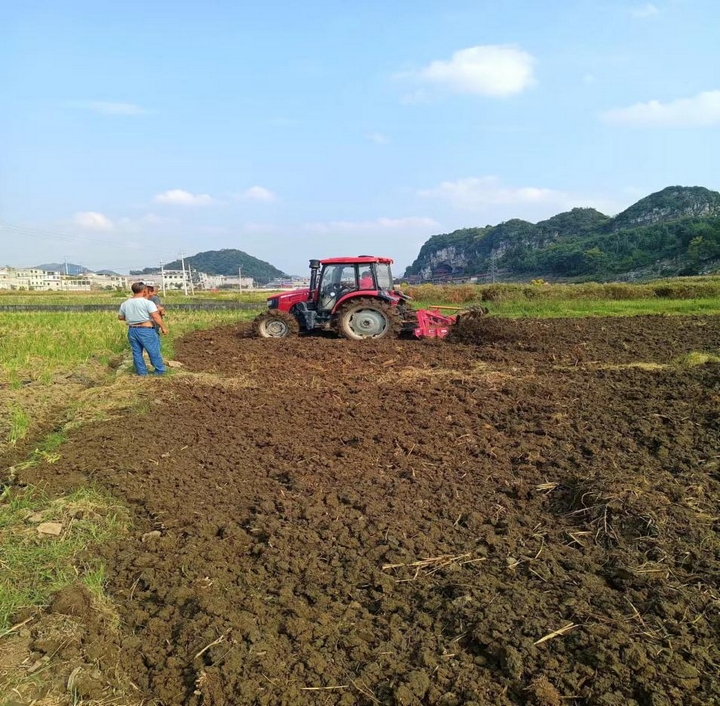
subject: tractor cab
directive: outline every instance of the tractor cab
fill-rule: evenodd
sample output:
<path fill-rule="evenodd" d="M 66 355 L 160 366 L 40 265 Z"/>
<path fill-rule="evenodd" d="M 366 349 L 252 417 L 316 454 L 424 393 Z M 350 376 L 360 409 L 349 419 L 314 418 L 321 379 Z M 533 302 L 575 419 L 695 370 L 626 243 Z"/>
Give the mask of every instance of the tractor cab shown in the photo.
<path fill-rule="evenodd" d="M 352 260 L 344 259 L 335 259 L 320 261 L 311 261 L 311 271 L 315 275 L 311 280 L 309 303 L 314 303 L 316 312 L 332 312 L 340 300 L 350 294 L 365 293 L 375 297 L 381 292 L 388 292 L 392 290 L 391 260 L 363 257 Z"/>

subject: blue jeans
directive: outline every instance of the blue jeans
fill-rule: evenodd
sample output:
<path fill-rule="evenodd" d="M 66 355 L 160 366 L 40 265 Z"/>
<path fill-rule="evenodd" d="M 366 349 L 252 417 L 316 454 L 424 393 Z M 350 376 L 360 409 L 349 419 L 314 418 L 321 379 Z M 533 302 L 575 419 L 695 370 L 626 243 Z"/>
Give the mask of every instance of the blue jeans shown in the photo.
<path fill-rule="evenodd" d="M 143 350 L 147 352 L 151 363 L 154 368 L 154 374 L 159 375 L 165 373 L 166 369 L 160 354 L 160 340 L 158 335 L 153 328 L 128 327 L 128 338 L 130 345 L 135 368 L 138 375 L 148 375 L 148 370 L 143 357 Z"/>

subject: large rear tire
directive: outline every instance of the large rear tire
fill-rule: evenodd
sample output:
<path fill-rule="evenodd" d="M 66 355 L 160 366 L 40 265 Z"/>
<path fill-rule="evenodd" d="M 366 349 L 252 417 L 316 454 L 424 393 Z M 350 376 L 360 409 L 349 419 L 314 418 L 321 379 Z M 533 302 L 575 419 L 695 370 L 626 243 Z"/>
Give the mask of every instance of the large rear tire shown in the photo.
<path fill-rule="evenodd" d="M 343 305 L 335 316 L 334 328 L 343 337 L 352 340 L 376 339 L 397 337 L 402 329 L 402 321 L 396 307 L 378 299 L 370 298 L 356 298 Z"/>
<path fill-rule="evenodd" d="M 255 336 L 263 338 L 283 338 L 299 334 L 299 325 L 294 316 L 287 312 L 276 310 L 271 310 L 258 315 L 253 322 L 253 331 Z"/>

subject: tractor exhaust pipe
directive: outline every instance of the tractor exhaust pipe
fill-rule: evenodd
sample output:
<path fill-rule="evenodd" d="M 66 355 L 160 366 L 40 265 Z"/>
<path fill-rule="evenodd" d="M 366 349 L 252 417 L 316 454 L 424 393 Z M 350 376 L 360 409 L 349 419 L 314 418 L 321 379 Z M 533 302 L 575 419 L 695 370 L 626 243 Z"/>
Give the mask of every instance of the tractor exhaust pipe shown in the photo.
<path fill-rule="evenodd" d="M 309 264 L 310 270 L 311 272 L 309 290 L 310 288 L 309 300 L 313 301 L 315 292 L 317 288 L 318 284 L 318 278 L 319 272 L 321 265 L 319 260 L 315 259 L 310 259 Z"/>

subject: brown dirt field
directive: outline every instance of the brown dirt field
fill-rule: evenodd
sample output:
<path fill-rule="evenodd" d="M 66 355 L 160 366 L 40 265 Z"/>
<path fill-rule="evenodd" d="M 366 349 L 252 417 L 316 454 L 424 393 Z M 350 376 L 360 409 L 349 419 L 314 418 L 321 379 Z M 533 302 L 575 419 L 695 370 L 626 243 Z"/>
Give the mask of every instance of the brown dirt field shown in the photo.
<path fill-rule="evenodd" d="M 62 490 L 84 478 L 109 489 L 138 515 L 134 537 L 102 549 L 121 624 L 104 649 L 99 628 L 93 657 L 108 686 L 130 678 L 138 695 L 158 704 L 204 706 L 264 704 L 535 705 L 667 706 L 720 704 L 720 590 L 720 365 L 681 366 L 676 362 L 691 351 L 719 352 L 720 317 L 639 317 L 625 319 L 467 322 L 456 330 L 455 341 L 352 342 L 320 337 L 273 341 L 249 339 L 243 327 L 193 333 L 177 346 L 185 373 L 148 387 L 152 411 L 85 426 L 63 449 L 62 462 L 25 470 L 21 480 Z"/>

